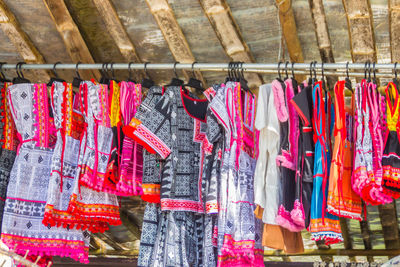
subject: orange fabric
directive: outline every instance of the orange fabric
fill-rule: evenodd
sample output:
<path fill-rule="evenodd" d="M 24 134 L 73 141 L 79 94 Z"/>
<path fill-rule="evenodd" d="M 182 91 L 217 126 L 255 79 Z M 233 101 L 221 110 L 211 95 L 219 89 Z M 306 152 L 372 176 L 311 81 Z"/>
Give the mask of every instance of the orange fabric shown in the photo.
<path fill-rule="evenodd" d="M 278 225 L 264 224 L 263 230 L 262 245 L 269 248 L 275 249 L 282 250 L 286 253 L 300 253 L 304 252 L 304 248 L 303 241 L 301 234 L 301 232 L 292 232 Z M 258 204 L 254 212 L 256 218 L 261 219 L 264 210 Z"/>
<path fill-rule="evenodd" d="M 347 135 L 348 132 L 346 128 L 346 115 L 350 116 L 354 115 L 352 107 L 353 107 L 354 97 L 352 97 L 351 106 L 347 107 L 345 106 L 344 93 L 344 81 L 339 81 L 335 87 L 335 132 L 334 147 L 332 157 L 332 162 L 330 172 L 328 198 L 327 203 L 329 213 L 342 217 L 362 220 L 362 202 L 360 197 L 353 190 L 351 184 L 351 180 L 353 165 L 353 143 L 348 140 L 351 139 Z"/>

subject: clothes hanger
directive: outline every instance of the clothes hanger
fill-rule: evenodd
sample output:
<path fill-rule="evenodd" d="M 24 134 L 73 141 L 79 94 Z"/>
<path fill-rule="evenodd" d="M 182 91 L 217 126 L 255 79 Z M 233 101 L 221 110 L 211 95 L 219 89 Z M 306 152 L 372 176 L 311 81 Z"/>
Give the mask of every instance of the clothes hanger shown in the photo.
<path fill-rule="evenodd" d="M 99 82 L 101 84 L 109 84 L 110 78 L 108 74 L 108 64 L 110 63 L 103 63 L 102 66 L 102 68 L 100 72 L 101 72 L 101 76 Z"/>
<path fill-rule="evenodd" d="M 180 79 L 179 78 L 179 77 L 176 70 L 176 65 L 180 62 L 175 62 L 174 65 L 174 69 L 175 77 L 172 78 L 170 83 L 166 86 L 182 86 L 184 85 L 184 81 Z"/>
<path fill-rule="evenodd" d="M 131 63 L 132 64 L 134 64 L 134 62 L 129 62 L 128 67 L 128 77 L 127 81 L 130 82 L 132 82 L 136 84 L 136 82 L 132 77 Z"/>
<path fill-rule="evenodd" d="M 374 84 L 377 84 L 376 75 L 376 71 L 375 64 L 377 63 L 373 62 L 373 79 L 372 80 Z"/>
<path fill-rule="evenodd" d="M 80 76 L 78 68 L 81 63 L 79 60 L 76 64 L 75 71 L 75 77 L 73 79 L 72 83 L 73 87 L 79 88 L 82 81 L 81 77 Z"/>
<path fill-rule="evenodd" d="M 141 83 L 142 87 L 150 89 L 148 88 L 151 88 L 155 84 L 153 80 L 151 78 L 147 70 L 147 64 L 149 64 L 149 62 L 145 62 L 144 65 L 144 69 L 146 76 L 142 79 Z"/>
<path fill-rule="evenodd" d="M 309 70 L 309 74 L 310 78 L 309 77 L 308 83 L 309 85 L 314 86 L 314 81 L 313 77 L 312 68 L 314 62 L 312 62 L 314 61 L 310 62 Z"/>
<path fill-rule="evenodd" d="M 110 65 L 110 69 L 107 71 L 111 72 L 110 82 L 112 80 L 116 82 L 117 83 L 119 83 L 119 79 L 118 81 L 115 77 L 114 67 L 113 69 L 114 62 L 111 62 Z M 105 67 L 108 68 L 108 65 Z"/>
<path fill-rule="evenodd" d="M 30 81 L 24 77 L 22 70 L 22 65 L 27 64 L 24 62 L 18 62 L 16 65 L 16 69 L 17 77 L 14 78 L 12 82 L 14 84 L 30 83 Z"/>
<path fill-rule="evenodd" d="M 194 69 L 194 65 L 198 62 L 193 62 L 192 65 L 192 76 L 189 80 L 188 83 L 183 85 L 183 86 L 187 86 L 193 88 L 202 92 L 204 91 L 204 89 L 200 80 L 196 79 Z"/>
<path fill-rule="evenodd" d="M 346 71 L 345 86 L 345 90 L 346 88 L 349 89 L 352 93 L 354 92 L 352 87 L 352 83 L 349 77 L 349 67 L 348 69 L 349 62 L 347 62 L 346 65 Z"/>
<path fill-rule="evenodd" d="M 0 62 L 0 82 L 6 83 L 7 82 L 11 82 L 11 80 L 7 79 L 4 73 L 3 72 L 2 68 L 5 63 L 6 65 L 6 62 Z"/>
<path fill-rule="evenodd" d="M 394 75 L 395 75 L 393 79 L 393 83 L 395 84 L 398 91 L 400 94 L 399 81 L 397 77 L 397 64 L 399 63 L 395 62 L 394 67 Z M 1 70 L 1 65 L 0 67 L 0 72 Z"/>
<path fill-rule="evenodd" d="M 321 79 L 323 88 L 326 88 L 327 84 L 326 79 L 325 81 L 324 68 L 324 62 L 322 62 L 321 65 Z"/>
<path fill-rule="evenodd" d="M 288 67 L 289 61 L 286 61 L 285 64 L 285 76 L 284 80 L 287 80 L 289 78 L 288 71 Z"/>
<path fill-rule="evenodd" d="M 283 62 L 280 61 L 278 64 L 278 78 L 276 78 L 280 81 L 282 81 L 281 73 L 280 68 L 280 66 Z"/>
<path fill-rule="evenodd" d="M 371 82 L 371 63 L 372 62 L 368 61 L 368 80 L 367 78 L 368 83 Z"/>
<path fill-rule="evenodd" d="M 47 86 L 53 86 L 51 85 L 55 82 L 65 82 L 65 80 L 61 79 L 58 75 L 56 71 L 56 68 L 57 64 L 61 64 L 61 62 L 56 62 L 53 66 L 53 72 L 55 75 L 55 77 L 51 77 L 48 83 L 47 82 Z"/>

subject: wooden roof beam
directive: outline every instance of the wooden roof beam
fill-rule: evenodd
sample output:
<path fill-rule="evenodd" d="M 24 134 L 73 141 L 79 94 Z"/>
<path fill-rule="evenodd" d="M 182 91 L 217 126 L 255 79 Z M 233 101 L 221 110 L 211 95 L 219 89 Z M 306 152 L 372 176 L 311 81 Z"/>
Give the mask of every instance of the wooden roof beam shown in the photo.
<path fill-rule="evenodd" d="M 314 25 L 317 42 L 322 62 L 329 63 L 335 63 L 334 57 L 328 28 L 324 9 L 323 0 L 309 0 L 309 4 L 311 11 L 313 23 Z M 333 89 L 338 77 L 327 76 L 328 87 Z"/>
<path fill-rule="evenodd" d="M 302 49 L 300 41 L 298 37 L 297 28 L 291 4 L 292 4 L 292 0 L 275 0 L 277 6 L 279 10 L 279 17 L 282 30 L 282 34 L 283 34 L 291 62 L 295 62 L 300 63 L 304 62 L 304 58 L 303 56 Z M 301 81 L 306 77 L 303 75 L 296 75 L 296 78 Z"/>
<path fill-rule="evenodd" d="M 8 8 L 4 1 L 0 0 L 0 27 L 14 45 L 20 55 L 26 63 L 35 63 L 40 64 L 45 62 L 44 58 L 27 35 L 22 29 L 19 23 L 13 14 Z M 42 70 L 30 70 L 36 75 L 34 76 L 39 77 L 43 81 L 48 81 L 50 78 L 49 72 Z"/>
<path fill-rule="evenodd" d="M 73 20 L 63 0 L 43 0 L 54 22 L 56 27 L 62 38 L 73 62 L 95 63 L 89 50 L 77 26 Z M 99 70 L 81 70 L 80 72 L 84 79 L 89 79 L 94 78 L 99 79 L 101 76 Z"/>
<path fill-rule="evenodd" d="M 390 38 L 391 56 L 392 62 L 400 62 L 400 0 L 390 0 L 388 1 L 389 13 L 389 24 Z"/>
<path fill-rule="evenodd" d="M 247 45 L 243 39 L 238 26 L 233 17 L 229 7 L 225 0 L 199 0 L 199 1 L 213 28 L 217 36 L 227 55 L 234 61 L 240 61 L 250 63 L 255 61 Z M 263 83 L 262 78 L 258 74 L 252 73 L 246 73 L 246 79 L 248 80 L 250 88 L 255 88 L 259 86 Z"/>
<path fill-rule="evenodd" d="M 196 61 L 194 57 L 187 41 L 175 17 L 174 13 L 167 0 L 146 0 L 150 10 L 158 24 L 161 31 L 164 37 L 175 60 L 181 63 L 192 63 Z M 203 76 L 200 71 L 194 71 L 197 79 L 201 80 L 204 86 L 206 86 L 206 82 Z M 187 71 L 183 71 L 183 72 L 187 80 L 190 76 Z"/>
<path fill-rule="evenodd" d="M 114 40 L 121 53 L 125 59 L 129 62 L 133 62 L 138 63 L 142 62 L 136 51 L 135 47 L 128 35 L 117 13 L 113 4 L 110 0 L 92 0 L 97 9 L 105 24 L 108 31 Z M 140 71 L 141 75 L 137 75 L 137 79 L 144 76 L 144 71 Z M 139 73 L 138 71 L 133 74 Z"/>

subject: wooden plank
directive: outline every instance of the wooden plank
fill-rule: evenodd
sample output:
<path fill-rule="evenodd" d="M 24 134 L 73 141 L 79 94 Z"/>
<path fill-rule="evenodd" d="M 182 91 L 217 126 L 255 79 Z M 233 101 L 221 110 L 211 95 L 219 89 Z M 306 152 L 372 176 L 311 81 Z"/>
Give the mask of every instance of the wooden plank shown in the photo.
<path fill-rule="evenodd" d="M 114 40 L 122 55 L 128 62 L 133 62 L 138 63 L 142 62 L 136 51 L 136 50 L 125 29 L 125 28 L 120 20 L 118 15 L 113 4 L 110 0 L 93 0 L 94 4 L 98 10 L 106 26 L 109 33 Z M 132 73 L 136 80 L 138 80 L 144 76 L 144 71 L 136 71 Z M 140 73 L 142 75 L 136 75 Z"/>
<path fill-rule="evenodd" d="M 372 62 L 376 62 L 377 57 L 376 52 L 375 42 L 375 38 L 373 26 L 373 18 L 369 0 L 342 0 L 343 4 L 346 14 L 348 25 L 349 38 L 350 38 L 351 53 L 353 62 L 366 62 L 368 59 Z"/>
<path fill-rule="evenodd" d="M 199 0 L 199 1 L 213 28 L 217 36 L 227 55 L 234 61 L 251 62 L 255 62 L 255 61 L 246 43 L 243 39 L 239 29 L 233 17 L 229 7 L 225 0 Z M 250 88 L 256 88 L 262 84 L 263 82 L 260 76 L 254 73 L 246 73 L 246 79 L 248 80 Z"/>
<path fill-rule="evenodd" d="M 158 24 L 161 31 L 166 41 L 175 60 L 181 63 L 192 63 L 196 61 L 194 57 L 187 41 L 175 17 L 174 13 L 169 4 L 166 0 L 146 0 L 150 10 Z M 203 76 L 200 71 L 194 71 L 197 79 L 201 80 L 204 86 L 206 86 L 206 82 Z M 183 71 L 186 79 L 188 79 L 191 74 L 187 71 Z"/>
<path fill-rule="evenodd" d="M 3 0 L 0 0 L 0 26 L 2 30 L 7 36 L 14 45 L 16 49 L 26 63 L 46 63 L 43 57 L 28 36 L 22 29 L 19 23 L 15 17 L 4 2 Z M 42 70 L 32 70 L 32 73 L 42 81 L 48 81 L 50 78 L 49 72 Z"/>
<path fill-rule="evenodd" d="M 392 62 L 399 62 L 400 60 L 400 0 L 390 0 L 388 1 L 389 13 L 389 24 L 390 38 L 391 56 Z"/>
<path fill-rule="evenodd" d="M 97 233 L 94 233 L 93 235 L 111 247 L 116 251 L 123 251 L 128 250 L 126 247 L 118 243 L 111 238 L 107 232 L 103 233 L 99 233 L 101 232 Z"/>
<path fill-rule="evenodd" d="M 275 0 L 279 10 L 279 18 L 284 38 L 291 62 L 297 62 L 299 63 L 304 62 L 304 58 L 300 41 L 298 37 L 297 28 L 294 15 L 292 8 L 292 0 Z M 296 75 L 297 80 L 301 81 L 306 77 L 303 75 Z"/>
<path fill-rule="evenodd" d="M 77 26 L 73 20 L 63 0 L 43 0 L 54 22 L 56 27 L 62 38 L 73 62 L 81 61 L 83 63 L 95 63 L 93 58 Z M 88 79 L 94 78 L 99 79 L 101 76 L 99 70 L 83 70 L 79 72 L 83 78 Z"/>
<path fill-rule="evenodd" d="M 323 2 L 322 0 L 309 0 L 309 4 L 311 12 L 318 46 L 322 62 L 329 63 L 335 63 L 332 47 L 328 28 L 326 18 Z M 327 76 L 328 88 L 333 89 L 336 82 L 338 78 L 331 76 Z"/>

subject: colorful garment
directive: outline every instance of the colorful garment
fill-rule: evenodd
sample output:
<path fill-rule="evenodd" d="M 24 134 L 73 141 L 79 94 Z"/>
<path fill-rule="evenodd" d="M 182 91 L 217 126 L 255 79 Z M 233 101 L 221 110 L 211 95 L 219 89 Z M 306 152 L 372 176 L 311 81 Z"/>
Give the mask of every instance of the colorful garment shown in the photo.
<path fill-rule="evenodd" d="M 152 154 L 145 149 L 143 149 L 143 166 L 142 189 L 142 194 L 141 198 L 146 202 L 159 203 L 160 201 L 160 196 L 161 174 L 165 160 L 161 158 L 161 156 L 157 154 L 156 155 Z M 136 120 L 140 121 L 147 119 L 151 112 L 162 96 L 163 88 L 158 86 L 152 86 L 148 91 L 146 96 L 139 107 L 134 117 L 129 124 L 123 127 L 123 131 L 125 135 L 133 140 L 135 138 L 133 129 L 136 124 Z M 136 160 L 136 161 L 140 161 L 140 158 Z"/>
<path fill-rule="evenodd" d="M 255 156 L 256 152 L 254 146 L 255 138 L 254 119 L 256 98 L 248 92 L 242 92 L 238 83 L 229 82 L 218 91 L 209 106 L 217 118 L 225 133 L 225 150 L 223 155 L 220 179 L 218 225 L 218 266 L 263 266 L 263 252 L 261 244 L 261 221 L 256 218 L 254 212 L 254 172 L 256 163 Z"/>
<path fill-rule="evenodd" d="M 120 176 L 116 186 L 116 194 L 124 196 L 137 195 L 141 195 L 142 193 L 143 158 L 143 147 L 128 136 L 125 136 L 123 140 L 121 156 L 120 172 Z M 124 125 L 128 125 L 133 117 L 134 117 L 141 103 L 142 98 L 141 89 L 141 84 L 135 84 L 131 82 L 121 82 L 120 95 L 121 111 Z"/>
<path fill-rule="evenodd" d="M 276 163 L 279 168 L 283 194 L 280 206 L 277 215 L 276 222 L 283 227 L 293 232 L 298 232 L 305 228 L 305 217 L 303 207 L 301 202 L 301 179 L 296 179 L 297 157 L 298 146 L 297 142 L 299 134 L 299 123 L 298 116 L 294 107 L 290 102 L 294 96 L 293 80 L 289 79 L 284 82 L 279 80 L 272 81 L 272 88 L 274 95 L 275 107 L 279 121 L 280 133 L 280 138 L 278 154 L 276 158 Z"/>
<path fill-rule="evenodd" d="M 99 183 L 103 183 L 110 156 L 112 134 L 108 109 L 107 87 L 103 85 L 99 85 L 89 82 L 82 82 L 80 86 L 80 107 L 86 123 L 81 140 L 79 151 L 78 168 L 75 179 L 79 179 L 79 183 L 75 183 L 69 204 L 68 211 L 76 216 L 83 225 L 93 232 L 108 230 L 108 224 L 113 225 L 117 225 L 121 224 L 119 216 L 119 207 L 117 199 L 115 195 L 104 192 L 100 192 L 87 187 L 87 182 L 99 181 Z"/>
<path fill-rule="evenodd" d="M 276 157 L 278 153 L 280 133 L 278 115 L 274 103 L 274 95 L 271 84 L 267 84 L 260 86 L 259 90 L 257 108 L 257 113 L 255 121 L 255 128 L 260 131 L 259 143 L 258 144 L 259 153 L 254 178 L 255 202 L 253 202 L 263 208 L 262 221 L 267 224 L 276 225 L 276 218 L 282 197 L 281 182 L 276 161 Z"/>
<path fill-rule="evenodd" d="M 1 100 L 0 109 L 1 127 L 0 127 L 2 139 L 0 141 L 1 145 L 0 164 L 0 225 L 3 215 L 7 192 L 7 188 L 9 180 L 11 170 L 15 159 L 17 146 L 18 144 L 16 127 L 11 113 L 10 107 L 7 102 L 7 96 L 8 92 L 7 89 L 10 84 L 4 83 L 6 84 L 0 84 L 1 91 L 0 94 L 0 102 Z M 1 231 L 1 225 L 0 227 L 0 233 Z"/>
<path fill-rule="evenodd" d="M 322 82 L 318 81 L 314 86 L 312 94 L 313 100 L 313 116 L 315 140 L 315 152 L 314 173 L 313 190 L 311 204 L 311 219 L 309 229 L 311 233 L 311 239 L 315 241 L 324 240 L 326 245 L 332 244 L 343 241 L 338 217 L 327 212 L 327 206 L 326 204 L 329 181 L 330 159 L 330 147 L 328 138 L 330 134 L 331 125 L 333 121 L 330 117 L 331 102 L 330 94 L 326 92 L 326 102 L 324 102 L 323 93 Z"/>
<path fill-rule="evenodd" d="M 351 186 L 351 175 L 353 168 L 353 135 L 353 110 L 354 98 L 352 97 L 351 106 L 345 106 L 345 97 L 344 93 L 345 87 L 345 80 L 336 83 L 334 90 L 335 94 L 335 129 L 334 133 L 335 137 L 334 146 L 330 171 L 328 197 L 327 204 L 329 213 L 339 216 L 353 219 L 362 220 L 362 203 L 361 199 L 353 190 Z"/>
<path fill-rule="evenodd" d="M 385 147 L 383 154 L 382 160 L 383 176 L 382 182 L 383 192 L 388 195 L 396 199 L 400 197 L 400 184 L 399 180 L 400 172 L 400 142 L 399 144 L 400 126 L 399 119 L 400 107 L 399 94 L 395 84 L 390 82 L 386 89 L 386 103 L 387 125 L 389 132 L 386 138 Z"/>
<path fill-rule="evenodd" d="M 54 144 L 55 127 L 51 121 L 49 109 L 46 84 L 18 84 L 8 87 L 8 100 L 18 133 L 21 144 L 17 152 L 14 165 L 11 171 L 3 220 L 1 240 L 11 249 L 22 255 L 27 254 L 33 256 L 66 256 L 82 262 L 87 262 L 89 238 L 87 232 L 70 229 L 58 228 L 42 225 L 44 215 L 51 170 L 51 162 Z"/>

